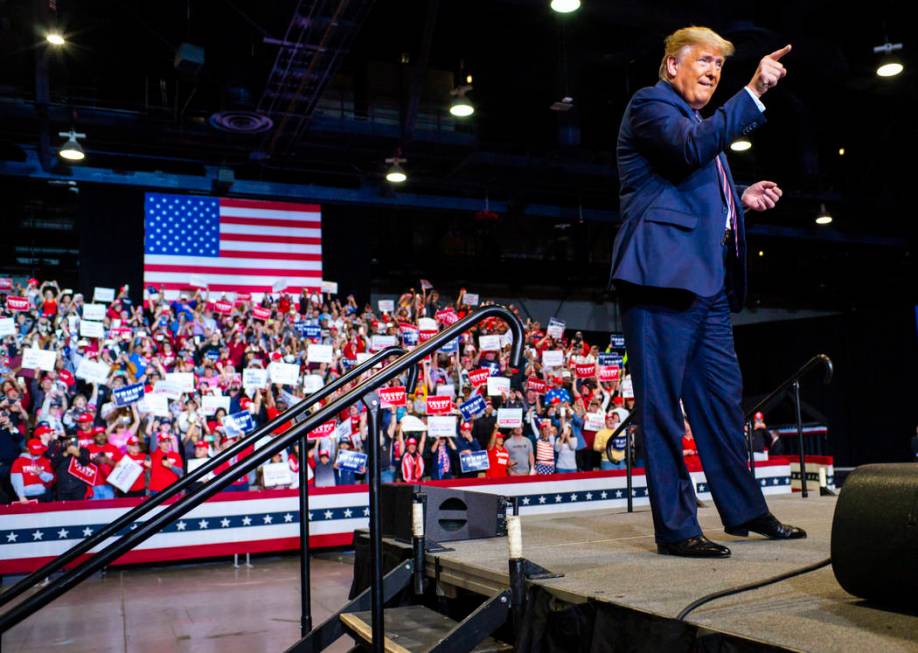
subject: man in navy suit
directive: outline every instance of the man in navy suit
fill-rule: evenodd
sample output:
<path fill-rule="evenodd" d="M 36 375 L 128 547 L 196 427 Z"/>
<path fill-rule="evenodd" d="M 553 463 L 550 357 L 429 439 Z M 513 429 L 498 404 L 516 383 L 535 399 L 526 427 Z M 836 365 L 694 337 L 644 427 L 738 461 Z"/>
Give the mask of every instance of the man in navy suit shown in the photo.
<path fill-rule="evenodd" d="M 733 344 L 730 311 L 742 307 L 746 286 L 744 210 L 763 211 L 774 207 L 783 193 L 773 181 L 760 181 L 739 192 L 733 182 L 724 151 L 731 142 L 766 122 L 761 97 L 787 74 L 779 60 L 792 49 L 790 45 L 763 58 L 749 84 L 704 119 L 698 111 L 709 103 L 719 81 L 725 58 L 733 53 L 733 45 L 708 28 L 689 26 L 667 37 L 657 85 L 639 90 L 630 101 L 621 124 L 617 146 L 623 224 L 616 237 L 612 257 L 612 280 L 619 292 L 636 402 L 636 418 L 642 430 L 648 486 L 659 553 L 692 557 L 728 557 L 729 549 L 705 538 L 697 520 L 693 483 L 682 459 L 683 402 L 712 495 L 728 533 L 744 536 L 753 531 L 774 539 L 805 538 L 805 531 L 781 523 L 770 513 L 759 486 L 747 469 L 744 449 L 741 376 Z"/>

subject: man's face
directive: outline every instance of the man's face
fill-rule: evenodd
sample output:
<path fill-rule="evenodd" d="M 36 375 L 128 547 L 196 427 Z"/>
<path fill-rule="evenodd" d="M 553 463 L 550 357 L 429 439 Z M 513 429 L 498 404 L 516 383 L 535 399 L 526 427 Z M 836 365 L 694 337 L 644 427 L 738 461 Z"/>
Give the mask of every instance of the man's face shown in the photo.
<path fill-rule="evenodd" d="M 724 57 L 720 50 L 706 45 L 695 45 L 684 49 L 679 56 L 667 59 L 667 70 L 670 75 L 670 82 L 691 107 L 697 110 L 705 106 L 710 100 L 719 82 L 724 61 Z"/>

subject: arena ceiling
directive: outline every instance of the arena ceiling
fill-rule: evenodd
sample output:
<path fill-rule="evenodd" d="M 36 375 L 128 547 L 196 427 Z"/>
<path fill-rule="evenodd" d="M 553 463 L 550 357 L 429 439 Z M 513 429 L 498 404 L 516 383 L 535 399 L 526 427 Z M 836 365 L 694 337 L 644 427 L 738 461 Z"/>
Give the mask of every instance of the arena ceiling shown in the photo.
<path fill-rule="evenodd" d="M 631 92 L 655 82 L 663 36 L 684 24 L 709 24 L 737 45 L 713 104 L 721 103 L 749 79 L 759 58 L 789 41 L 795 48 L 785 61 L 790 75 L 766 97 L 768 124 L 753 135 L 751 151 L 729 154 L 737 181 L 776 179 L 787 192 L 779 210 L 750 217 L 754 255 L 761 247 L 773 264 L 762 271 L 783 281 L 817 273 L 811 288 L 863 282 L 855 293 L 883 278 L 909 293 L 916 222 L 909 215 L 913 166 L 907 163 L 918 142 L 914 47 L 905 2 L 876 2 L 852 15 L 837 3 L 807 0 L 795 3 L 586 1 L 580 11 L 563 17 L 550 11 L 547 0 L 410 1 L 402 0 L 207 0 L 150 2 L 6 0 L 0 4 L 0 172 L 10 175 L 36 165 L 42 174 L 65 178 L 82 168 L 101 171 L 98 180 L 117 183 L 119 173 L 141 171 L 207 177 L 231 170 L 235 179 L 277 184 L 308 184 L 372 204 L 380 198 L 409 209 L 433 213 L 416 197 L 457 199 L 497 208 L 498 218 L 525 225 L 525 216 L 545 216 L 537 228 L 568 238 L 553 226 L 597 220 L 610 235 L 617 221 L 617 186 L 614 145 L 620 117 Z M 875 46 L 888 41 L 903 44 L 904 74 L 888 79 L 877 78 Z M 85 162 L 68 166 L 56 156 L 60 132 L 72 129 L 84 133 Z M 463 83 L 470 74 L 475 115 L 462 121 L 449 115 L 450 90 Z M 409 182 L 397 190 L 385 183 L 386 160 L 399 150 L 406 160 Z M 68 43 L 52 49 L 44 40 L 45 25 L 58 24 Z M 826 229 L 813 224 L 822 203 L 835 218 Z M 565 97 L 573 98 L 566 111 L 551 109 Z"/>

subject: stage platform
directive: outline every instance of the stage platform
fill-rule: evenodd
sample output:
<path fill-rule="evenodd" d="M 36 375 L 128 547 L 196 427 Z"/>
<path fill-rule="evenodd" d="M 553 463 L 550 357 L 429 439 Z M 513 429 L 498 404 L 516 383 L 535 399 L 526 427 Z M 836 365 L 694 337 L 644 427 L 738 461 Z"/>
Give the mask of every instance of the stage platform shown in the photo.
<path fill-rule="evenodd" d="M 809 539 L 777 543 L 760 537 L 736 538 L 725 534 L 714 506 L 699 509 L 699 518 L 707 536 L 732 548 L 730 560 L 695 560 L 657 555 L 649 509 L 629 513 L 617 510 L 522 516 L 524 557 L 564 577 L 533 582 L 532 598 L 544 589 L 552 599 L 543 601 L 543 618 L 561 620 L 569 607 L 571 623 L 593 618 L 592 633 L 579 626 L 580 645 L 567 650 L 625 650 L 595 641 L 587 648 L 582 638 L 600 639 L 605 619 L 646 638 L 643 644 L 627 650 L 646 650 L 647 637 L 654 637 L 655 628 L 694 640 L 714 637 L 735 647 L 699 647 L 704 650 L 880 651 L 885 653 L 918 651 L 918 616 L 881 610 L 843 592 L 829 567 L 772 586 L 711 602 L 688 615 L 688 628 L 673 618 L 692 601 L 711 592 L 765 578 L 829 557 L 831 528 L 835 498 L 812 496 L 805 500 L 797 496 L 769 497 L 770 508 L 780 519 L 807 529 Z M 508 585 L 507 543 L 505 538 L 446 543 L 453 550 L 428 558 L 428 575 L 438 576 L 441 592 L 460 588 L 487 595 Z M 560 624 L 539 624 L 539 616 L 528 615 L 529 637 L 550 637 Z"/>

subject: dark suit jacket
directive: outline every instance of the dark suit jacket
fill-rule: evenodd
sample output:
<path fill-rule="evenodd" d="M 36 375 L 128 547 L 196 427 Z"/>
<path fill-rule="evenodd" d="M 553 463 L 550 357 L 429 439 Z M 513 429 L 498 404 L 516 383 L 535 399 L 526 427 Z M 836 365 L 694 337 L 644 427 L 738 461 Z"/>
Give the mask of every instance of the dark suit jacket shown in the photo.
<path fill-rule="evenodd" d="M 611 280 L 652 287 L 684 289 L 703 297 L 713 296 L 725 286 L 732 310 L 739 310 L 744 300 L 746 288 L 745 235 L 740 195 L 733 183 L 724 151 L 733 140 L 750 132 L 766 120 L 746 90 L 742 89 L 706 120 L 698 122 L 691 108 L 669 83 L 661 81 L 636 92 L 625 111 L 619 133 L 617 151 L 620 182 L 620 204 L 623 223 L 616 236 L 613 248 Z M 726 219 L 726 209 L 719 183 L 715 159 L 721 157 L 733 192 L 738 213 L 739 256 L 731 250 L 725 264 L 722 245 Z"/>

